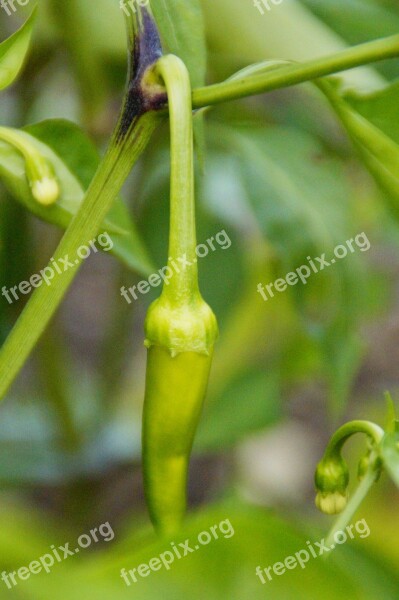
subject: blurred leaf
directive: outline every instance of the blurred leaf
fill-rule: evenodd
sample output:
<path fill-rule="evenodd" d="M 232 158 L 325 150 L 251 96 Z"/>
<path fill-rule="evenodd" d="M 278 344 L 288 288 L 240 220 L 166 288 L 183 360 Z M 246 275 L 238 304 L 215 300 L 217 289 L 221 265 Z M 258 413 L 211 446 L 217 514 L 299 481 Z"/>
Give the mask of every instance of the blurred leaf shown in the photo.
<path fill-rule="evenodd" d="M 94 148 L 77 126 L 62 120 L 50 120 L 26 128 L 21 134 L 27 136 L 29 140 L 53 166 L 61 187 L 61 195 L 55 206 L 45 207 L 36 202 L 32 196 L 25 174 L 24 158 L 14 148 L 4 142 L 0 143 L 0 174 L 12 195 L 34 214 L 45 221 L 52 223 L 66 229 L 81 204 L 86 189 L 95 172 L 99 159 Z M 146 275 L 153 270 L 148 256 L 125 206 L 121 201 L 117 199 L 103 224 L 104 230 L 110 234 L 114 243 L 113 253 L 130 268 Z"/>
<path fill-rule="evenodd" d="M 39 123 L 26 126 L 24 130 L 54 150 L 55 153 L 62 159 L 64 163 L 86 189 L 88 188 L 94 175 L 99 163 L 99 155 L 94 145 L 78 126 L 69 121 L 61 119 L 49 119 Z"/>
<path fill-rule="evenodd" d="M 195 450 L 202 452 L 216 452 L 232 446 L 248 435 L 262 429 L 278 420 L 281 416 L 281 406 L 279 382 L 275 372 L 270 373 L 266 371 L 248 373 L 239 380 L 233 380 L 221 396 L 206 406 L 195 441 Z"/>
<path fill-rule="evenodd" d="M 137 581 L 129 586 L 121 579 L 121 569 L 131 570 L 172 549 L 168 539 L 156 540 L 141 532 L 130 534 L 122 546 L 140 549 L 121 553 L 116 530 L 116 543 L 107 546 L 107 552 L 97 552 L 90 558 L 81 554 L 78 561 L 72 558 L 54 567 L 50 576 L 44 573 L 29 578 L 29 600 L 68 600 L 84 597 L 93 597 L 97 600 L 127 600 L 133 596 L 138 600 L 204 600 L 242 600 L 247 597 L 253 600 L 264 600 L 265 596 L 277 600 L 286 600 L 294 595 L 296 600 L 308 600 L 312 598 L 356 600 L 374 600 L 379 597 L 389 600 L 397 600 L 398 575 L 365 551 L 366 540 L 357 537 L 329 553 L 329 561 L 310 557 L 301 569 L 299 565 L 278 576 L 271 570 L 271 580 L 262 585 L 256 573 L 256 567 L 267 568 L 307 548 L 308 540 L 320 540 L 323 535 L 303 525 L 301 532 L 288 520 L 280 519 L 262 510 L 243 506 L 232 502 L 212 507 L 188 518 L 183 528 L 173 541 L 179 550 L 179 543 L 187 543 L 194 550 L 185 557 L 182 549 L 181 559 L 175 559 L 168 570 L 162 566 L 155 574 L 150 569 L 145 577 L 137 576 Z M 215 540 L 210 532 L 213 526 L 218 536 Z"/>
<path fill-rule="evenodd" d="M 17 566 L 28 564 L 34 559 L 49 551 L 51 545 L 58 539 L 61 543 L 65 541 L 67 533 L 46 516 L 46 527 L 43 527 L 43 515 L 22 503 L 5 501 L 3 499 L 0 512 L 0 566 L 1 572 L 5 569 L 10 570 Z"/>
<path fill-rule="evenodd" d="M 399 80 L 386 86 L 380 91 L 369 94 L 362 94 L 351 91 L 346 94 L 344 99 L 350 106 L 353 109 L 387 136 L 399 145 L 399 129 L 398 110 L 399 88 Z"/>
<path fill-rule="evenodd" d="M 381 444 L 381 455 L 386 469 L 389 474 L 397 486 L 399 487 L 399 431 L 395 431 L 397 432 L 387 433 L 384 437 Z"/>
<path fill-rule="evenodd" d="M 385 193 L 387 204 L 394 216 L 399 220 L 399 134 L 397 120 L 397 107 L 399 99 L 399 84 L 394 84 L 371 96 L 362 96 L 352 93 L 345 98 L 341 97 L 336 86 L 325 82 L 320 82 L 319 86 L 326 95 L 356 147 L 365 165 L 377 183 Z"/>
<path fill-rule="evenodd" d="M 206 70 L 206 53 L 205 30 L 204 22 L 200 0 L 160 0 L 151 0 L 151 7 L 163 40 L 168 50 L 181 58 L 186 65 L 190 73 L 192 87 L 204 85 Z"/>
<path fill-rule="evenodd" d="M 285 59 L 299 61 L 306 61 L 333 54 L 342 50 L 348 45 L 329 25 L 318 18 L 299 0 L 290 0 L 276 9 L 273 7 L 262 16 L 256 9 L 248 10 L 248 3 L 241 0 L 202 0 L 207 26 L 207 37 L 212 58 L 212 69 L 218 68 L 221 73 L 220 79 L 228 76 L 238 68 L 267 59 Z M 364 89 L 378 89 L 384 81 L 371 65 L 363 68 L 347 70 L 343 75 L 346 84 Z M 287 93 L 302 102 L 302 97 L 297 95 L 295 88 L 291 88 Z M 323 11 L 324 3 L 319 0 L 320 10 Z M 361 4 L 368 0 L 360 0 Z"/>
<path fill-rule="evenodd" d="M 234 129 L 218 126 L 211 127 L 210 146 L 224 153 L 226 163 L 223 169 L 229 168 L 229 176 L 241 182 L 241 198 L 236 199 L 240 204 L 240 212 L 232 213 L 226 198 L 221 201 L 211 186 L 204 191 L 218 214 L 229 220 L 235 217 L 236 226 L 242 228 L 244 217 L 248 223 L 255 222 L 276 251 L 285 268 L 293 265 L 293 261 L 306 258 L 309 253 L 325 252 L 334 248 L 335 243 L 341 242 L 348 231 L 347 202 L 348 187 L 338 162 L 324 156 L 323 150 L 316 140 L 293 128 L 252 126 L 244 127 L 234 122 Z"/>
<path fill-rule="evenodd" d="M 14 81 L 22 67 L 29 47 L 32 31 L 36 16 L 36 8 L 29 18 L 19 30 L 0 44 L 0 90 L 6 88 Z"/>
<path fill-rule="evenodd" d="M 378 38 L 396 34 L 399 28 L 399 15 L 396 3 L 396 10 L 377 0 L 322 0 L 302 0 L 304 4 L 310 8 L 315 15 L 338 33 L 349 43 L 355 45 Z M 388 60 L 375 66 L 386 75 L 391 77 L 399 75 L 399 60 Z"/>
<path fill-rule="evenodd" d="M 181 58 L 189 70 L 192 88 L 204 85 L 207 65 L 207 54 L 205 34 L 205 25 L 200 0 L 155 0 L 151 0 L 151 8 L 155 18 L 162 38 L 169 52 L 175 54 Z M 204 117 L 202 113 L 196 116 L 193 123 L 195 144 L 200 167 L 204 165 L 205 144 L 204 131 Z"/>
<path fill-rule="evenodd" d="M 99 54 L 98 49 L 93 43 L 93 38 L 97 39 L 96 31 L 98 23 L 96 13 L 102 15 L 110 6 L 107 0 L 96 0 L 96 8 L 94 12 L 91 6 L 81 0 L 71 0 L 61 3 L 57 0 L 48 0 L 53 18 L 57 26 L 59 33 L 72 61 L 72 65 L 80 88 L 85 115 L 88 119 L 92 118 L 103 105 L 106 97 L 106 80 L 104 72 L 104 64 Z M 115 13 L 108 16 L 108 20 L 112 20 Z"/>
<path fill-rule="evenodd" d="M 346 320 L 341 320 L 341 322 L 335 322 L 333 326 L 329 328 L 322 340 L 321 344 L 323 360 L 323 371 L 326 373 L 329 384 L 329 408 L 333 417 L 338 418 L 344 413 L 349 396 L 352 389 L 353 382 L 357 373 L 361 366 L 365 351 L 364 344 L 357 331 L 354 331 L 350 323 Z"/>

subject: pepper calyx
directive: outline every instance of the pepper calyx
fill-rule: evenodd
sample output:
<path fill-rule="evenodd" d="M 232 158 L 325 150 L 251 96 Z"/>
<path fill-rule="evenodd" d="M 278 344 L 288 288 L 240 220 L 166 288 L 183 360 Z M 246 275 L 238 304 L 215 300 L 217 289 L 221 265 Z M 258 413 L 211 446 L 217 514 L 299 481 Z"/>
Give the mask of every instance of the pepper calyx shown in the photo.
<path fill-rule="evenodd" d="M 144 344 L 148 348 L 154 345 L 166 348 L 172 356 L 185 352 L 193 352 L 206 355 L 211 354 L 215 342 L 218 336 L 218 328 L 215 314 L 199 294 L 192 301 L 180 304 L 172 303 L 163 295 L 152 303 L 148 311 L 145 324 L 146 338 Z"/>

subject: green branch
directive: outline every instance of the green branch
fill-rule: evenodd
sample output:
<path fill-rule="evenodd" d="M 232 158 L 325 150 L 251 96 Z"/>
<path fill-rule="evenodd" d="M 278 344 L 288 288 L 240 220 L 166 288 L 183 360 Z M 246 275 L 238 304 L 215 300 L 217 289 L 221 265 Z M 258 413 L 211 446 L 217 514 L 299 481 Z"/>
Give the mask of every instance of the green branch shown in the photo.
<path fill-rule="evenodd" d="M 175 273 L 168 286 L 164 288 L 163 294 L 172 300 L 178 297 L 182 300 L 188 300 L 198 293 L 198 277 L 196 253 L 196 235 L 195 212 L 193 130 L 190 81 L 187 69 L 180 59 L 173 55 L 166 55 L 159 60 L 156 67 L 156 72 L 161 78 L 168 92 L 169 115 L 171 135 L 171 170 L 169 256 L 168 265 L 173 273 L 173 262 L 184 257 L 192 264 L 188 268 L 184 265 Z"/>
<path fill-rule="evenodd" d="M 37 288 L 23 311 L 0 351 L 0 399 L 4 396 L 58 307 L 77 273 L 82 259 L 77 256 L 76 251 L 97 235 L 106 216 L 132 167 L 147 144 L 152 133 L 158 122 L 158 116 L 153 111 L 143 116 L 135 118 L 131 127 L 123 139 L 118 141 L 119 123 L 116 129 L 116 133 L 102 162 L 85 196 L 83 203 L 65 233 L 54 255 L 54 260 L 58 261 L 66 256 L 73 257 L 76 267 L 55 275 L 50 286 L 43 285 Z M 49 263 L 49 267 L 54 271 L 53 263 Z"/>
<path fill-rule="evenodd" d="M 346 441 L 353 435 L 358 433 L 362 433 L 368 436 L 372 442 L 376 445 L 380 444 L 384 435 L 384 430 L 373 422 L 361 420 L 354 420 L 343 425 L 333 434 L 327 446 L 324 456 L 327 458 L 341 451 L 342 448 Z"/>
<path fill-rule="evenodd" d="M 107 151 L 86 193 L 79 210 L 71 222 L 48 266 L 53 274 L 50 287 L 43 284 L 37 288 L 23 311 L 0 351 L 0 400 L 4 396 L 47 326 L 77 273 L 83 259 L 78 256 L 77 251 L 97 235 L 107 214 L 134 164 L 146 146 L 160 118 L 157 110 L 165 98 L 160 90 L 145 79 L 161 54 L 161 44 L 155 25 L 149 14 L 143 9 L 143 13 L 129 13 L 126 20 L 128 34 L 129 64 L 127 88 L 121 114 L 115 129 Z M 54 270 L 54 264 L 63 262 L 66 258 L 71 259 L 74 268 Z"/>
<path fill-rule="evenodd" d="M 283 67 L 275 71 L 252 75 L 245 75 L 239 79 L 231 78 L 224 82 L 193 90 L 193 108 L 200 108 L 263 93 L 309 81 L 375 62 L 391 58 L 399 57 L 399 35 L 395 35 L 383 39 L 362 44 L 348 49 L 328 57 L 324 57 L 300 64 Z"/>

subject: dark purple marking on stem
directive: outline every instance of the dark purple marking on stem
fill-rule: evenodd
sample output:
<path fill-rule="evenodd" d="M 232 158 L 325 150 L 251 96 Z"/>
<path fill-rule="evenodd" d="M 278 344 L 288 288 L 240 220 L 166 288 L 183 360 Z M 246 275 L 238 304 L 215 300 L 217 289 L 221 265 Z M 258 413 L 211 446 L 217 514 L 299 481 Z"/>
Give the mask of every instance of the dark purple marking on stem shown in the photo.
<path fill-rule="evenodd" d="M 131 50 L 131 55 L 129 63 L 129 74 L 127 96 L 124 107 L 118 137 L 119 140 L 123 139 L 127 133 L 134 119 L 152 110 L 158 110 L 164 108 L 167 103 L 167 96 L 166 92 L 150 93 L 152 91 L 143 89 L 142 82 L 145 71 L 155 63 L 163 55 L 162 47 L 158 31 L 155 23 L 152 17 L 146 9 L 142 10 L 142 25 L 134 40 L 134 46 Z"/>

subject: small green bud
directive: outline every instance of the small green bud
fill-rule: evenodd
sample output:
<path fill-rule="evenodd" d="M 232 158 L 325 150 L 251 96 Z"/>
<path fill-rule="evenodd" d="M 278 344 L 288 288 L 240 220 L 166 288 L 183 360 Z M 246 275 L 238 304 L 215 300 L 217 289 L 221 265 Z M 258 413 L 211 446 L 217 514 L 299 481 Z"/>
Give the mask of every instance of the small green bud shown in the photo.
<path fill-rule="evenodd" d="M 368 452 L 368 454 L 362 457 L 359 462 L 358 467 L 358 471 L 357 475 L 359 480 L 362 480 L 366 474 L 370 467 L 370 455 Z"/>
<path fill-rule="evenodd" d="M 324 457 L 317 467 L 315 478 L 315 483 L 317 492 L 316 501 L 316 506 L 323 512 L 330 515 L 340 513 L 345 508 L 348 498 L 349 471 L 346 463 L 340 454 L 336 453 L 328 457 Z"/>
<path fill-rule="evenodd" d="M 376 477 L 375 481 L 378 481 L 380 477 L 382 468 L 382 464 L 381 459 L 377 456 L 372 456 L 372 449 L 370 449 L 368 453 L 360 459 L 358 466 L 358 479 L 361 480 L 365 477 L 366 473 L 372 468 L 374 469 Z"/>

